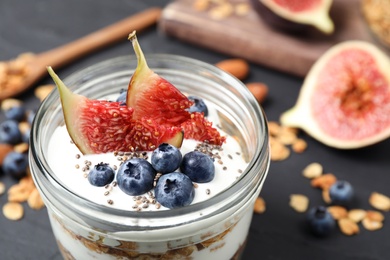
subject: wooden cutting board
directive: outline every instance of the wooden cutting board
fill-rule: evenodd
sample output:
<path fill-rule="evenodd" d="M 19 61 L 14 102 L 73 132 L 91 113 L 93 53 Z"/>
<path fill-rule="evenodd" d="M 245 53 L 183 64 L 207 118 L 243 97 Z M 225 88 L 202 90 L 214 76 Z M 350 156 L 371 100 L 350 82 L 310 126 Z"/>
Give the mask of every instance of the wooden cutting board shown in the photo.
<path fill-rule="evenodd" d="M 330 13 L 335 25 L 335 32 L 331 35 L 325 35 L 313 28 L 304 34 L 296 35 L 278 31 L 269 27 L 251 7 L 249 11 L 245 16 L 232 15 L 221 20 L 212 19 L 207 11 L 196 11 L 193 7 L 194 0 L 177 0 L 166 6 L 159 22 L 159 27 L 164 33 L 178 38 L 184 41 L 235 57 L 239 57 L 277 70 L 298 76 L 304 77 L 312 65 L 325 51 L 336 43 L 348 40 L 361 40 L 368 41 L 380 46 L 370 31 L 361 12 L 360 0 L 334 0 Z M 235 5 L 239 2 L 249 3 L 249 0 L 228 0 Z"/>

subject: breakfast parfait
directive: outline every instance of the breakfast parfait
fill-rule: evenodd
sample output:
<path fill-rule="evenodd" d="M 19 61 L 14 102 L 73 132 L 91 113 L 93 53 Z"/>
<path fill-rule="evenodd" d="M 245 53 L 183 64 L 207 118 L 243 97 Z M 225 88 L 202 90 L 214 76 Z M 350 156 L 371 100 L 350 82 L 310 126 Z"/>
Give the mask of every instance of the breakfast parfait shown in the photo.
<path fill-rule="evenodd" d="M 53 93 L 41 107 L 32 131 L 31 167 L 33 176 L 47 207 L 54 234 L 64 259 L 238 259 L 244 247 L 252 215 L 254 201 L 261 190 L 269 165 L 268 137 L 265 118 L 253 97 L 247 93 L 241 94 L 242 83 L 212 66 L 180 57 L 157 59 L 156 66 L 164 67 L 157 73 L 150 69 L 133 32 L 130 36 L 137 58 L 137 65 L 125 90 L 121 84 L 128 74 L 110 70 L 107 77 L 93 71 L 101 81 L 88 77 L 89 70 L 77 75 L 79 86 L 68 87 L 49 66 L 48 70 L 57 85 L 58 93 Z M 217 78 L 213 70 L 224 75 Z"/>

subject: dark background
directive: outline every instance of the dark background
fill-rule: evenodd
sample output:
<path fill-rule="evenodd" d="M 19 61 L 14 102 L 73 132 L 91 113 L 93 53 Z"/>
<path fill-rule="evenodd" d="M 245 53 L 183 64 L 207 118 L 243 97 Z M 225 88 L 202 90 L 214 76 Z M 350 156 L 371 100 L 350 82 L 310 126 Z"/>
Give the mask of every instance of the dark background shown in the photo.
<path fill-rule="evenodd" d="M 337 230 L 329 237 L 320 239 L 312 236 L 305 228 L 305 214 L 297 213 L 288 206 L 290 194 L 299 193 L 309 196 L 311 206 L 322 205 L 321 192 L 310 187 L 309 180 L 301 176 L 302 169 L 311 162 L 318 162 L 322 164 L 325 172 L 332 172 L 340 179 L 348 180 L 356 189 L 356 200 L 351 206 L 366 209 L 372 209 L 368 203 L 368 198 L 372 191 L 376 191 L 389 195 L 390 175 L 390 162 L 389 158 L 390 144 L 389 140 L 373 146 L 356 150 L 346 151 L 333 149 L 325 146 L 302 133 L 302 138 L 308 142 L 308 150 L 302 154 L 292 154 L 287 160 L 280 162 L 272 162 L 268 176 L 261 194 L 268 206 L 264 214 L 254 215 L 243 259 L 263 259 L 267 260 L 286 259 L 364 259 L 381 260 L 390 259 L 390 227 L 389 220 L 385 218 L 384 227 L 378 231 L 367 231 L 361 226 L 361 233 L 352 237 L 347 237 Z M 0 0 L 0 60 L 11 59 L 24 52 L 38 53 L 69 42 L 151 6 L 164 7 L 170 1 L 154 0 L 141 1 L 119 0 L 33 0 Z M 9 221 L 0 213 L 0 259 L 61 259 L 48 219 L 46 209 L 36 211 L 23 204 L 25 211 L 25 217 L 19 221 Z M 267 100 L 263 106 L 269 120 L 276 121 L 282 112 L 293 106 L 298 95 L 302 79 L 280 73 L 251 63 L 251 72 L 247 81 L 261 81 L 269 85 L 270 91 Z M 166 53 L 182 55 L 213 63 L 230 57 L 179 41 L 165 35 L 155 27 L 139 34 L 138 39 L 145 53 Z M 125 40 L 118 44 L 102 50 L 77 61 L 57 72 L 63 78 L 78 70 L 107 59 L 133 53 L 130 43 Z M 37 108 L 39 104 L 32 89 L 17 97 L 26 102 L 27 107 Z M 4 182 L 8 187 L 16 182 L 7 176 L 0 176 L 0 181 Z M 35 85 L 53 83 L 47 76 Z M 7 196 L 3 194 L 0 198 L 1 207 L 7 200 Z M 0 121 L 4 120 L 4 115 L 0 114 Z M 385 213 L 386 218 L 390 217 L 389 213 Z"/>

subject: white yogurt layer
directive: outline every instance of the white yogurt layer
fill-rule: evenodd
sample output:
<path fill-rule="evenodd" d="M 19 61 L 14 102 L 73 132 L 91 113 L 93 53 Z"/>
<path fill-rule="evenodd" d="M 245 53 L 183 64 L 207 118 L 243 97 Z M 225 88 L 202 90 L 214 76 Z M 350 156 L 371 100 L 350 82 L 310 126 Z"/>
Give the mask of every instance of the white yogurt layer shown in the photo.
<path fill-rule="evenodd" d="M 59 126 L 54 132 L 50 139 L 48 153 L 48 162 L 53 171 L 66 188 L 82 197 L 95 203 L 119 209 L 134 211 L 136 202 L 134 197 L 126 194 L 117 186 L 110 185 L 109 187 L 95 187 L 88 182 L 86 175 L 89 171 L 82 171 L 86 160 L 91 162 L 90 168 L 99 163 L 107 163 L 111 166 L 118 169 L 121 162 L 113 153 L 87 155 L 83 155 L 72 142 L 65 126 Z M 195 196 L 192 203 L 197 203 L 206 200 L 224 190 L 233 184 L 246 168 L 248 163 L 243 158 L 240 146 L 234 138 L 221 133 L 227 137 L 226 142 L 222 146 L 222 151 L 216 151 L 221 157 L 221 159 L 215 159 L 215 177 L 210 183 L 197 183 L 195 186 Z M 185 139 L 180 150 L 183 156 L 187 153 L 194 150 L 199 141 Z M 218 124 L 218 118 L 215 110 L 211 110 L 209 104 L 209 115 L 208 119 L 213 122 L 214 127 Z M 162 210 L 164 207 L 157 209 L 155 205 L 149 204 L 147 207 L 139 204 L 138 210 Z M 151 151 L 147 153 L 150 162 Z M 148 194 L 144 195 L 149 198 Z"/>

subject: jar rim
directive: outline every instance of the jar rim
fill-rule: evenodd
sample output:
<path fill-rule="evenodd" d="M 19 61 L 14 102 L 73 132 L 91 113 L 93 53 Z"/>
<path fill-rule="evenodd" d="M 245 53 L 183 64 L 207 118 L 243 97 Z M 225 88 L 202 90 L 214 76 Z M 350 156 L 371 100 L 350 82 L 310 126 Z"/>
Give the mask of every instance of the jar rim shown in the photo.
<path fill-rule="evenodd" d="M 40 157 L 43 155 L 41 144 L 36 141 L 39 134 L 40 128 L 44 124 L 38 124 L 42 117 L 54 104 L 58 104 L 59 95 L 57 91 L 53 91 L 42 103 L 37 113 L 32 127 L 30 157 L 42 173 L 42 176 L 37 176 L 33 173 L 34 180 L 43 176 L 53 185 L 60 188 L 65 193 L 72 194 L 77 201 L 90 208 L 99 211 L 112 215 L 129 218 L 139 218 L 156 219 L 195 213 L 210 207 L 223 200 L 243 192 L 242 189 L 256 178 L 263 184 L 267 172 L 269 163 L 268 128 L 265 115 L 258 103 L 242 82 L 213 65 L 204 62 L 199 60 L 178 55 L 164 54 L 151 54 L 146 56 L 147 60 L 159 61 L 163 63 L 170 62 L 177 62 L 197 67 L 201 67 L 209 72 L 230 82 L 242 93 L 248 104 L 255 116 L 254 121 L 259 132 L 263 133 L 260 138 L 255 139 L 258 143 L 256 150 L 249 163 L 239 179 L 225 190 L 204 201 L 181 208 L 155 211 L 141 211 L 139 212 L 113 208 L 90 201 L 80 196 L 61 184 L 50 170 L 48 163 Z M 105 68 L 114 64 L 127 64 L 131 60 L 136 60 L 136 55 L 125 55 L 103 61 L 74 73 L 64 79 L 65 83 L 85 78 L 92 72 Z M 267 166 L 258 177 L 259 173 L 255 171 L 262 162 L 266 162 Z M 151 67 L 152 71 L 155 68 Z"/>

